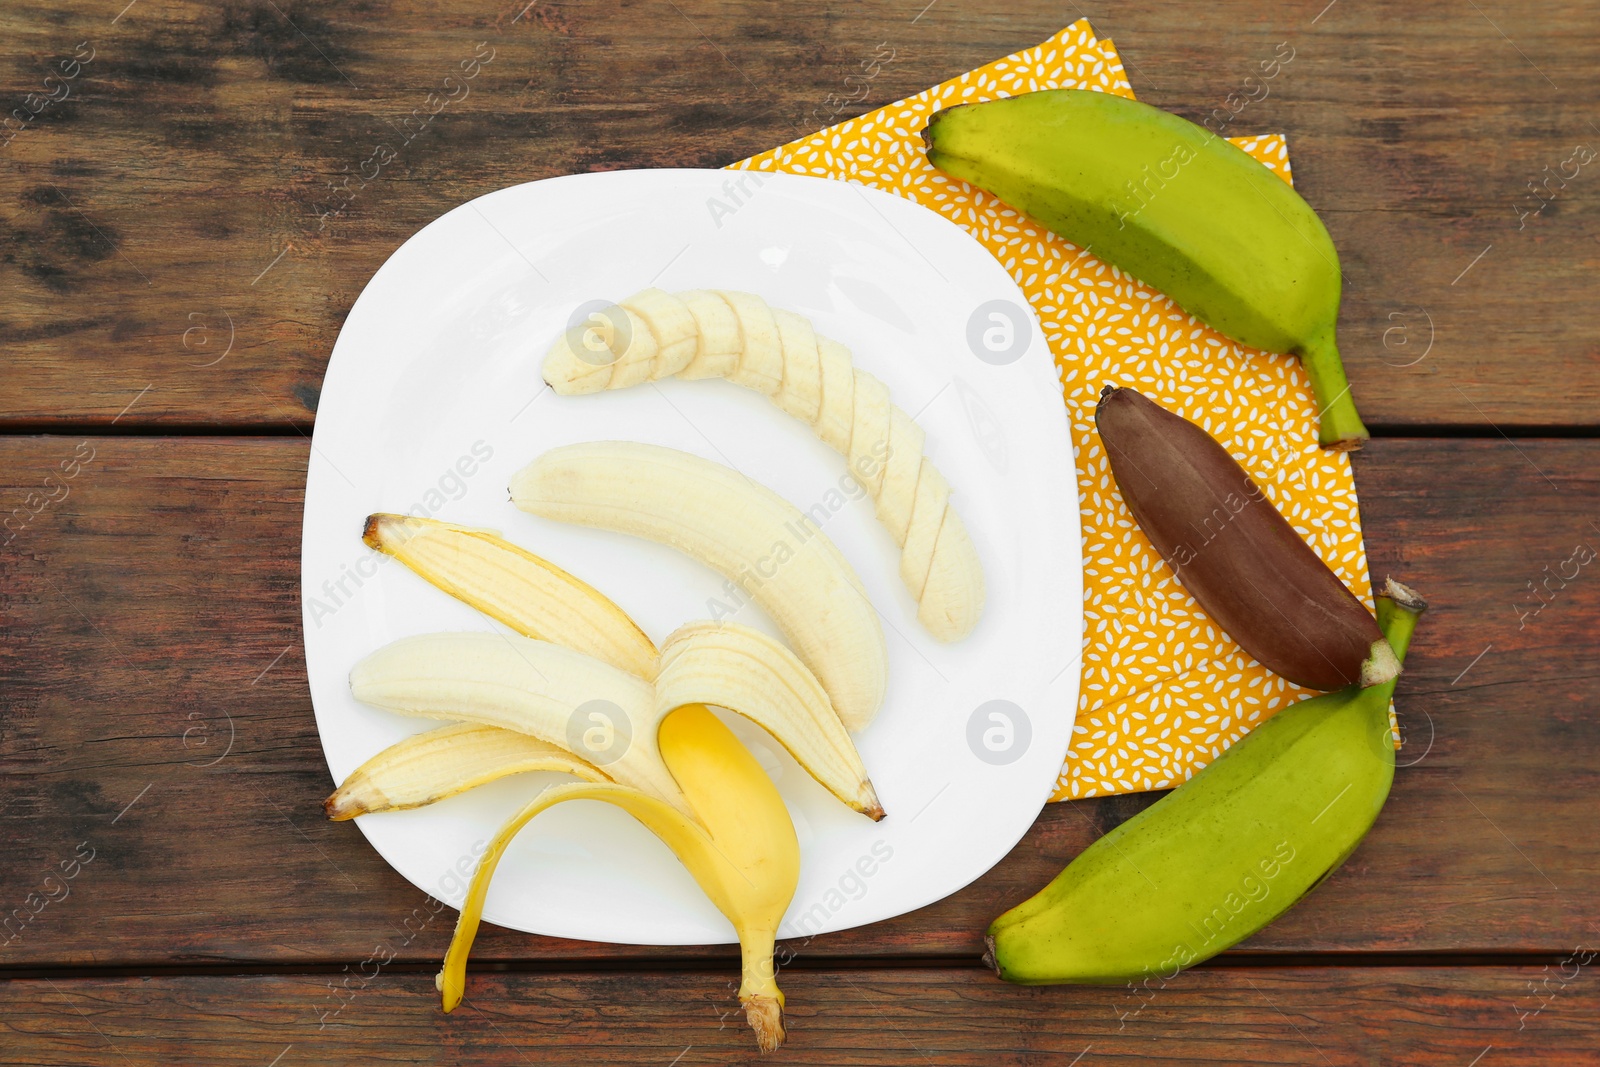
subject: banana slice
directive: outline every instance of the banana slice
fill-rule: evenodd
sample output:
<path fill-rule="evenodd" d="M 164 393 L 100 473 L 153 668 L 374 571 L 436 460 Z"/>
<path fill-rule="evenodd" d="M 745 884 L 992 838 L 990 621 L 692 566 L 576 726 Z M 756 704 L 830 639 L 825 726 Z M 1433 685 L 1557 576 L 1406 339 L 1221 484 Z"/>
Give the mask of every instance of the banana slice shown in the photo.
<path fill-rule="evenodd" d="M 693 316 L 681 300 L 658 289 L 650 288 L 626 299 L 622 305 L 645 321 L 656 345 L 649 372 L 649 380 L 655 380 L 677 374 L 692 360 L 698 347 L 699 326 Z"/>
<path fill-rule="evenodd" d="M 611 777 L 563 748 L 518 732 L 470 723 L 456 723 L 420 733 L 389 747 L 362 765 L 324 802 L 324 811 L 331 820 L 342 821 L 364 814 L 424 806 L 508 775 L 537 771 L 563 772 L 593 782 L 611 782 Z"/>
<path fill-rule="evenodd" d="M 772 314 L 777 327 L 782 349 L 783 367 L 782 387 L 775 399 L 783 410 L 809 424 L 816 422 L 821 406 L 821 375 L 816 336 L 809 321 L 803 317 L 783 309 L 773 308 Z"/>
<path fill-rule="evenodd" d="M 701 705 L 688 705 L 670 714 L 660 725 L 661 752 L 699 821 L 694 821 L 656 797 L 619 784 L 578 783 L 549 787 L 504 824 L 490 843 L 473 878 L 437 983 L 445 1012 L 453 1011 L 464 997 L 465 967 L 493 874 L 511 839 L 534 817 L 558 803 L 576 799 L 604 800 L 630 813 L 670 847 L 738 934 L 743 961 L 740 999 L 762 1052 L 774 1051 L 784 1041 L 783 996 L 776 983 L 773 950 L 777 929 L 797 887 L 800 863 L 798 843 L 787 809 L 766 773 L 726 727 Z"/>
<path fill-rule="evenodd" d="M 558 392 L 578 394 L 633 386 L 648 380 L 658 351 L 654 336 L 646 320 L 625 305 L 613 305 L 590 315 L 588 319 L 565 331 L 552 347 L 544 367 L 546 378 Z"/>
<path fill-rule="evenodd" d="M 675 547 L 725 575 L 767 611 L 797 650 L 800 658 L 817 676 L 847 730 L 865 728 L 882 704 L 887 678 L 887 653 L 881 625 L 856 574 L 835 545 L 783 498 L 733 470 L 678 450 L 626 442 L 600 442 L 553 448 L 514 476 L 510 492 L 517 507 L 542 517 L 628 533 Z"/>
<path fill-rule="evenodd" d="M 726 377 L 738 367 L 742 349 L 740 320 L 726 300 L 712 292 L 695 290 L 677 294 L 697 324 L 698 344 L 694 357 L 676 376 L 686 379 Z"/>
<path fill-rule="evenodd" d="M 741 336 L 741 359 L 728 376 L 729 380 L 771 396 L 776 395 L 782 387 L 784 372 L 783 350 L 773 312 L 760 298 L 750 294 L 719 290 L 718 294 L 733 310 L 740 324 Z"/>
<path fill-rule="evenodd" d="M 921 462 L 915 498 L 900 561 L 901 579 L 912 595 L 920 601 L 927 583 L 940 532 L 951 514 L 946 506 L 950 495 L 949 487 L 936 467 L 925 456 Z"/>
<path fill-rule="evenodd" d="M 892 406 L 890 410 L 890 426 L 889 447 L 881 490 L 876 502 L 877 515 L 900 545 L 904 545 L 909 529 L 916 500 L 916 490 L 922 468 L 922 453 L 924 434 L 920 427 L 900 409 Z"/>
<path fill-rule="evenodd" d="M 812 421 L 818 435 L 833 449 L 848 457 L 850 453 L 854 413 L 855 389 L 855 377 L 851 354 L 846 347 L 830 339 L 818 335 L 816 343 L 818 353 L 821 387 L 821 399 L 818 417 Z"/>
<path fill-rule="evenodd" d="M 604 770 L 612 779 L 681 807 L 683 800 L 654 743 L 661 716 L 651 684 L 590 656 L 549 643 L 519 636 L 480 632 L 430 634 L 403 638 L 369 655 L 354 667 L 350 676 L 352 694 L 361 702 L 410 716 L 463 721 L 520 732 L 559 747 Z"/>
<path fill-rule="evenodd" d="M 981 617 L 985 596 L 982 568 L 972 541 L 950 501 L 950 488 L 942 477 L 919 490 L 926 463 L 923 430 L 889 399 L 887 387 L 871 375 L 854 367 L 847 348 L 816 333 L 806 318 L 785 310 L 769 308 L 758 295 L 718 290 L 738 325 L 738 340 L 733 342 L 729 320 L 702 291 L 678 295 L 699 332 L 699 351 L 687 362 L 657 357 L 650 376 L 722 377 L 766 394 L 788 413 L 807 422 L 828 445 L 847 457 L 850 470 L 876 501 L 877 514 L 902 550 L 901 575 L 918 605 L 918 620 L 940 641 L 956 641 L 970 633 Z M 595 391 L 590 379 L 572 377 L 571 341 L 564 336 L 553 346 L 544 364 L 544 377 L 558 393 L 573 394 Z M 651 289 L 623 303 L 631 307 L 666 307 L 667 294 Z M 677 343 L 687 318 L 674 310 L 670 335 L 659 328 L 654 336 L 663 344 Z M 618 371 L 605 388 L 637 384 L 638 376 Z M 726 350 L 736 343 L 737 355 Z M 954 529 L 947 539 L 940 531 Z"/>
<path fill-rule="evenodd" d="M 852 426 L 847 458 L 849 469 L 875 501 L 881 494 L 890 450 L 891 402 L 888 388 L 871 374 L 857 370 L 854 375 Z"/>

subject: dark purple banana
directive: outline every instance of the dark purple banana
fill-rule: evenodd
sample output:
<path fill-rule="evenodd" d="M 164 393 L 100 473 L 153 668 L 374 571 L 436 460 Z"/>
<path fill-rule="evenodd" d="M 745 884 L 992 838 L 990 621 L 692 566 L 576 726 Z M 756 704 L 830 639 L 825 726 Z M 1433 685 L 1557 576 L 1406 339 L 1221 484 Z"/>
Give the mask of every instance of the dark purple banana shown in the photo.
<path fill-rule="evenodd" d="M 1206 431 L 1130 389 L 1106 387 L 1095 416 L 1118 488 L 1138 523 L 1180 581 L 1212 619 L 1261 664 L 1295 684 L 1326 691 L 1356 684 L 1371 686 L 1395 678 L 1400 665 L 1372 615 L 1298 535 L 1242 467 Z"/>

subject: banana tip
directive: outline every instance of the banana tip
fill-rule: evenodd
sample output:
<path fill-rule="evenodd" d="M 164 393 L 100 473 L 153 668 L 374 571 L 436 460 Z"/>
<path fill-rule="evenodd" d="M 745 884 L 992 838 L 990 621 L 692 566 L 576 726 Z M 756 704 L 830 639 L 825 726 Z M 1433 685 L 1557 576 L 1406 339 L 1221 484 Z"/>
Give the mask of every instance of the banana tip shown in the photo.
<path fill-rule="evenodd" d="M 774 997 L 759 995 L 750 997 L 743 1002 L 748 1023 L 755 1033 L 759 1050 L 763 1053 L 773 1052 L 783 1044 L 786 1038 L 782 1007 Z"/>
<path fill-rule="evenodd" d="M 986 935 L 984 939 L 986 948 L 982 958 L 983 963 L 998 976 L 1003 977 L 995 956 L 995 943 L 992 935 Z"/>
<path fill-rule="evenodd" d="M 882 821 L 886 814 L 870 780 L 863 780 L 860 805 L 857 810 L 868 816 L 874 822 Z"/>
<path fill-rule="evenodd" d="M 328 796 L 324 801 L 322 807 L 327 818 L 333 821 L 346 821 L 354 817 L 357 813 L 349 802 L 349 797 L 342 788 Z"/>
<path fill-rule="evenodd" d="M 441 1008 L 445 1014 L 453 1012 L 463 998 L 463 991 L 458 985 L 447 982 L 444 970 L 435 975 L 436 990 L 441 993 Z"/>
<path fill-rule="evenodd" d="M 379 529 L 383 521 L 388 516 L 384 513 L 373 513 L 368 516 L 363 524 L 362 541 L 372 549 L 382 551 L 383 547 L 382 540 Z"/>
<path fill-rule="evenodd" d="M 1397 581 L 1391 577 L 1387 577 L 1382 594 L 1387 597 L 1406 610 L 1419 614 L 1428 609 L 1428 603 L 1417 591 Z"/>

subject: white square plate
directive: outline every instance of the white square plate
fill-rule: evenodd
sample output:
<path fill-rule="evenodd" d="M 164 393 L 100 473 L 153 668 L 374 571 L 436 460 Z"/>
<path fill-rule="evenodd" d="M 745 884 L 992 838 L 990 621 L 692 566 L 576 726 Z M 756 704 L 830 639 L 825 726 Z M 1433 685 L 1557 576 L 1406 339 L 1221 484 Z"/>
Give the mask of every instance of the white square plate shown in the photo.
<path fill-rule="evenodd" d="M 370 280 L 340 331 L 321 394 L 306 489 L 302 578 L 307 666 L 320 735 L 334 782 L 405 735 L 439 725 L 360 705 L 348 693 L 347 672 L 362 656 L 403 635 L 498 626 L 362 544 L 359 532 L 370 511 L 410 512 L 493 529 L 584 579 L 617 601 L 658 642 L 682 623 L 711 616 L 724 578 L 665 547 L 621 535 L 562 525 L 521 513 L 507 500 L 510 475 L 553 445 L 624 438 L 670 446 L 738 467 L 802 509 L 829 504 L 827 532 L 853 564 L 884 621 L 891 668 L 885 707 L 856 741 L 888 816 L 877 825 L 841 805 L 807 777 L 777 743 L 736 715 L 723 716 L 771 772 L 793 815 L 802 848 L 803 874 L 781 936 L 812 935 L 888 918 L 939 900 L 985 873 L 1024 834 L 1049 796 L 1066 752 L 1077 702 L 1081 623 L 1081 549 L 1071 441 L 1054 365 L 1031 309 L 1005 269 L 961 228 L 910 202 L 872 189 L 821 179 L 724 171 L 652 170 L 567 176 L 500 190 L 452 210 L 409 239 Z M 836 506 L 844 460 L 764 397 L 723 381 L 668 382 L 582 397 L 555 396 L 540 380 L 540 357 L 581 306 L 649 287 L 743 289 L 810 318 L 818 331 L 845 344 L 927 431 L 927 451 L 946 476 L 984 565 L 989 598 L 981 625 L 965 642 L 943 646 L 924 633 L 898 574 L 898 551 L 865 497 Z M 517 837 L 499 866 L 484 917 L 508 928 L 572 938 L 642 944 L 730 943 L 733 931 L 663 844 L 617 809 L 584 800 L 542 814 Z M 557 775 L 518 775 L 418 810 L 363 816 L 358 825 L 390 865 L 421 889 L 459 906 L 477 854 L 505 818 Z M 753 604 L 732 617 L 777 635 Z"/>

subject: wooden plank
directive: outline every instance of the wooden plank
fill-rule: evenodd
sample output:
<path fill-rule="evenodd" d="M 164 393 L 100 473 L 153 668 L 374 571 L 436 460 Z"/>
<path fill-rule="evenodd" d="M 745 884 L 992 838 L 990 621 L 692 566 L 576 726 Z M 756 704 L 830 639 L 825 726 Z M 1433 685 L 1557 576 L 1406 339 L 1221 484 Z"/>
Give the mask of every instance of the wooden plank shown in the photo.
<path fill-rule="evenodd" d="M 406 926 L 424 897 L 385 866 L 353 825 L 323 822 L 318 805 L 331 787 L 318 743 L 303 668 L 298 589 L 300 506 L 307 448 L 301 439 L 0 438 L 0 499 L 11 506 L 57 494 L 0 552 L 0 669 L 6 706 L 0 772 L 0 905 L 19 909 L 83 846 L 94 851 L 61 900 L 47 905 L 0 950 L 0 965 L 359 961 L 381 942 L 404 961 L 438 960 L 449 937 L 450 915 Z M 1360 457 L 1358 474 L 1375 573 L 1395 572 L 1434 599 L 1403 678 L 1399 706 L 1411 740 L 1389 806 L 1370 839 L 1326 886 L 1246 946 L 1253 951 L 1563 951 L 1600 931 L 1600 850 L 1591 831 L 1600 815 L 1600 681 L 1592 667 L 1593 635 L 1600 624 L 1600 581 L 1592 565 L 1551 593 L 1541 613 L 1521 619 L 1513 607 L 1581 542 L 1600 547 L 1594 508 L 1600 441 L 1377 441 Z M 1089 841 L 1150 801 L 1134 797 L 1051 806 L 1010 857 L 972 887 L 910 916 L 794 946 L 807 960 L 869 955 L 976 958 L 987 920 L 1036 890 Z M 727 947 L 676 952 L 570 942 L 485 928 L 477 959 L 729 956 Z"/>
<path fill-rule="evenodd" d="M 784 1064 L 842 1067 L 897 1064 L 986 1065 L 1135 1063 L 1160 1067 L 1188 1064 L 1316 1064 L 1340 1067 L 1400 1062 L 1412 1067 L 1537 1063 L 1545 1067 L 1591 1065 L 1600 1039 L 1600 985 L 1590 951 L 1542 967 L 1198 969 L 1146 990 L 1008 986 L 981 969 L 785 971 L 789 1041 L 780 1054 Z M 57 1065 L 191 1062 L 248 1067 L 359 1063 L 697 1065 L 757 1062 L 727 973 L 473 974 L 466 1004 L 449 1017 L 439 1011 L 429 974 L 378 972 L 362 984 L 339 975 L 18 980 L 0 985 L 0 1006 L 9 1027 L 0 1064 Z"/>
<path fill-rule="evenodd" d="M 1377 426 L 1595 426 L 1600 400 L 1599 321 L 1579 312 L 1600 298 L 1593 166 L 1571 163 L 1576 146 L 1600 142 L 1583 109 L 1600 93 L 1600 38 L 1570 31 L 1591 16 L 1577 0 L 1476 12 L 1442 0 L 1408 5 L 1406 19 L 1381 19 L 1374 8 L 1312 0 L 1266 13 L 1240 0 L 1175 13 L 1152 0 L 1077 10 L 1034 0 L 995 9 L 976 0 L 946 0 L 919 12 L 882 0 L 842 7 L 811 0 L 776 7 L 747 0 L 684 0 L 646 15 L 625 1 L 363 4 L 143 2 L 113 20 L 98 3 L 25 0 L 0 11 L 0 83 L 9 107 L 44 108 L 24 125 L 0 133 L 0 271 L 8 296 L 0 327 L 8 358 L 0 384 L 0 427 L 49 428 L 84 419 L 100 425 L 310 425 L 327 356 L 346 312 L 372 272 L 408 235 L 463 200 L 519 181 L 601 168 L 722 165 L 794 137 L 828 119 L 869 109 L 1044 38 L 1081 13 L 1119 44 L 1144 98 L 1200 119 L 1238 93 L 1256 96 L 1228 123 L 1229 132 L 1287 131 L 1300 187 L 1326 217 L 1349 280 L 1341 335 L 1357 398 Z M 861 94 L 842 80 L 883 43 L 895 56 Z M 1285 41 L 1296 57 L 1268 83 L 1243 81 Z M 481 50 L 494 50 L 465 90 L 442 81 Z M 43 80 L 76 54 L 92 57 L 69 82 Z M 457 96 L 418 134 L 407 132 L 434 108 L 433 89 Z M 49 106 L 27 94 L 71 94 Z"/>

